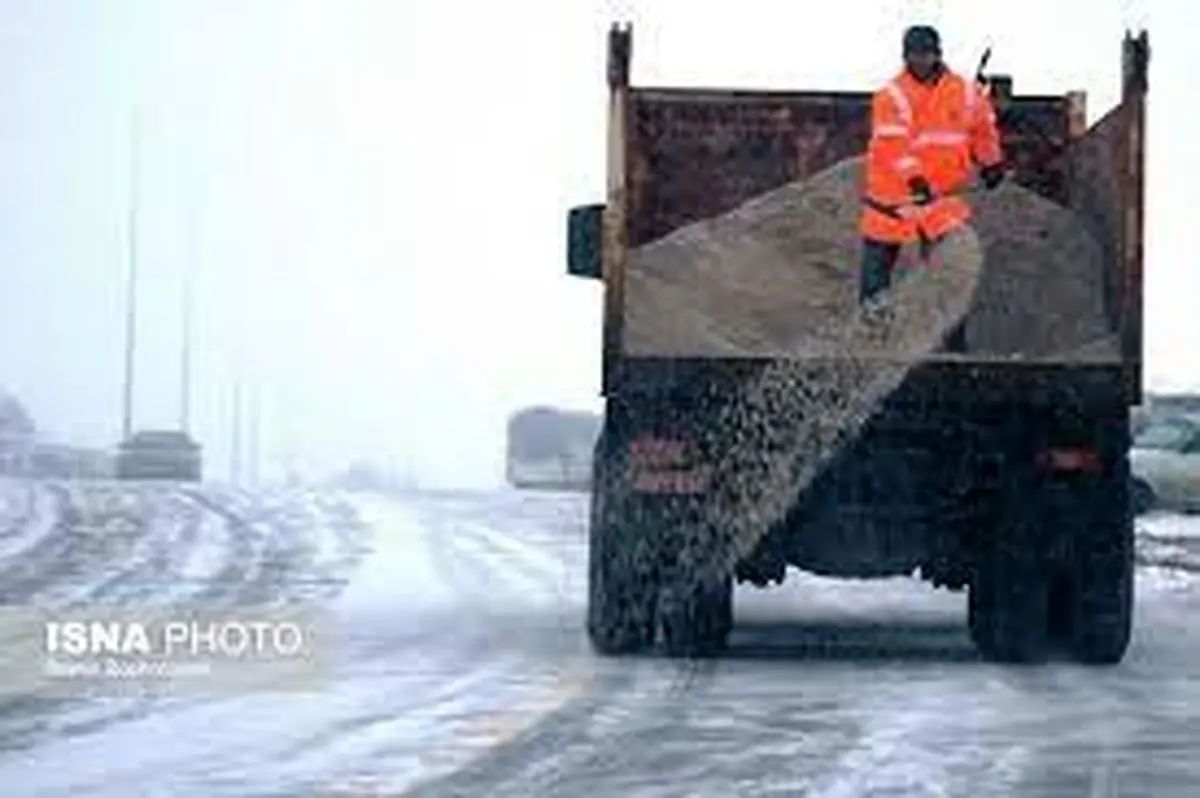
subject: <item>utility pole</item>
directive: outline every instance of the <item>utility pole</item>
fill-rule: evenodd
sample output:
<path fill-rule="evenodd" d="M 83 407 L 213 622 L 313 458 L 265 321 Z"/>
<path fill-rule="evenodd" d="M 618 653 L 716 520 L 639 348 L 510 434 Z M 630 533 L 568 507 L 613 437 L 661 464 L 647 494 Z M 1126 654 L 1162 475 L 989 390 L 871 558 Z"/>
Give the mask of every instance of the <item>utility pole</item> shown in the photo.
<path fill-rule="evenodd" d="M 235 485 L 241 485 L 241 451 L 242 447 L 241 432 L 241 417 L 242 395 L 241 375 L 239 370 L 235 377 L 233 388 L 232 410 L 231 419 L 232 424 L 231 433 L 231 482 Z"/>
<path fill-rule="evenodd" d="M 133 425 L 133 398 L 135 370 L 138 262 L 138 216 L 140 196 L 140 116 L 136 107 L 132 115 L 129 200 L 127 223 L 128 269 L 126 291 L 126 316 L 123 395 L 123 441 L 127 441 L 132 437 Z"/>
<path fill-rule="evenodd" d="M 244 291 L 236 291 L 229 304 L 234 316 L 230 326 L 233 332 L 233 373 L 232 400 L 233 404 L 231 416 L 232 427 L 231 434 L 231 477 L 235 485 L 241 485 L 243 478 L 243 471 L 245 464 L 243 460 L 245 443 L 243 435 L 243 408 L 245 396 L 245 387 L 246 357 L 244 342 L 245 325 L 244 298 Z"/>
<path fill-rule="evenodd" d="M 260 444 L 259 433 L 260 411 L 260 388 L 257 381 L 252 381 L 249 393 L 248 429 L 247 433 L 248 441 L 248 477 L 251 487 L 257 487 L 259 483 L 259 456 Z"/>
<path fill-rule="evenodd" d="M 182 330 L 180 371 L 180 406 L 179 429 L 184 433 L 190 435 L 190 414 L 192 355 L 192 324 L 194 297 L 193 288 L 196 239 L 195 228 L 196 227 L 194 202 L 188 209 L 186 236 L 182 281 Z"/>

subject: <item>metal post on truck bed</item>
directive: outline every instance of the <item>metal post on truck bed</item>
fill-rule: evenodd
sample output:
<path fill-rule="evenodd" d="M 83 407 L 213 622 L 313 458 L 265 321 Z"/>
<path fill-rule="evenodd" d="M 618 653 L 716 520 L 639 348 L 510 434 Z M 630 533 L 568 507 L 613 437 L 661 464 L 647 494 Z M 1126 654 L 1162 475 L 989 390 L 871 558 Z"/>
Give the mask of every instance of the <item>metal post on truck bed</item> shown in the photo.
<path fill-rule="evenodd" d="M 1121 138 L 1120 164 L 1118 170 L 1124 217 L 1120 232 L 1120 251 L 1123 259 L 1124 293 L 1121 324 L 1124 361 L 1131 370 L 1129 390 L 1134 398 L 1142 395 L 1143 319 L 1144 213 L 1146 99 L 1148 84 L 1149 39 L 1147 31 L 1143 30 L 1136 36 L 1126 31 L 1122 51 L 1122 103 L 1125 115 L 1125 133 Z"/>
<path fill-rule="evenodd" d="M 622 346 L 622 314 L 628 241 L 627 184 L 627 159 L 630 70 L 632 43 L 632 25 L 614 23 L 609 31 L 607 69 L 609 97 L 607 144 L 607 191 L 603 230 L 602 273 L 604 288 L 604 310 L 602 376 L 602 394 L 607 395 L 614 380 L 616 366 Z"/>

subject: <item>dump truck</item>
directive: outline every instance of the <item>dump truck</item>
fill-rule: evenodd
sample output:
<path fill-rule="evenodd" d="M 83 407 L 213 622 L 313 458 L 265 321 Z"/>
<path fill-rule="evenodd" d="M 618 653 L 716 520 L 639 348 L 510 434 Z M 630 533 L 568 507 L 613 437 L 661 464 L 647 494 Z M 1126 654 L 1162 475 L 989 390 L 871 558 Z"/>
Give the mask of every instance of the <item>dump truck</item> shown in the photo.
<path fill-rule="evenodd" d="M 1120 103 L 1089 126 L 1085 94 L 1018 95 L 1011 75 L 979 75 L 995 107 L 1012 183 L 1073 213 L 1096 243 L 1099 256 L 1088 278 L 1101 293 L 1108 346 L 1060 352 L 1026 342 L 1016 351 L 986 345 L 922 358 L 872 414 L 864 428 L 808 484 L 798 485 L 790 511 L 765 523 L 759 543 L 721 578 L 698 581 L 681 530 L 705 522 L 704 506 L 716 499 L 711 467 L 721 456 L 708 432 L 725 398 L 782 358 L 778 350 L 723 352 L 632 346 L 628 338 L 632 256 L 688 225 L 735 211 L 760 196 L 866 151 L 872 93 L 631 86 L 632 27 L 614 24 L 608 39 L 607 189 L 605 201 L 568 210 L 567 273 L 603 285 L 603 428 L 594 449 L 589 544 L 588 636 L 602 656 L 663 649 L 671 657 L 721 651 L 733 630 L 732 586 L 782 584 L 789 566 L 820 575 L 860 579 L 916 575 L 935 586 L 967 593 L 969 635 L 986 661 L 1033 660 L 1058 647 L 1083 663 L 1110 664 L 1122 660 L 1130 638 L 1134 572 L 1133 518 L 1130 506 L 1130 410 L 1141 398 L 1143 219 L 1148 34 L 1127 31 L 1122 42 Z M 1050 281 L 1038 294 L 1043 316 L 1068 312 Z M 984 242 L 993 254 L 1012 242 Z"/>

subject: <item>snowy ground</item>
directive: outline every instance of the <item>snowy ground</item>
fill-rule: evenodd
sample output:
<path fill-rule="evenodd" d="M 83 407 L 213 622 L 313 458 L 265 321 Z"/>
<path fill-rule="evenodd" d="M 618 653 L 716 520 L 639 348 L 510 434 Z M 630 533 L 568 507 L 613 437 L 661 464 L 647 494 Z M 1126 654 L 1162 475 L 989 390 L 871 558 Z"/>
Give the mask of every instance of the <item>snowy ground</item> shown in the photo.
<path fill-rule="evenodd" d="M 564 587 L 565 567 L 551 556 L 513 541 L 475 512 L 457 512 L 446 498 L 402 503 L 300 492 L 256 494 L 230 490 L 0 482 L 0 585 L 5 603 L 47 606 L 143 605 L 194 600 L 207 606 L 254 606 L 308 599 L 328 608 L 336 631 L 336 671 L 327 689 L 318 694 L 260 694 L 218 699 L 199 697 L 55 701 L 30 696 L 0 702 L 0 794 L 87 796 L 172 795 L 304 795 L 379 786 L 393 791 L 451 771 L 561 704 L 583 682 L 575 665 L 543 656 L 545 648 L 519 646 L 504 630 L 523 625 L 537 633 L 571 627 L 553 612 Z"/>
<path fill-rule="evenodd" d="M 1187 573 L 1200 573 L 1200 516 L 1185 516 L 1162 513 L 1157 513 L 1140 518 L 1137 551 L 1139 561 L 1143 566 L 1165 568 Z"/>
<path fill-rule="evenodd" d="M 782 589 L 738 591 L 737 624 L 728 658 L 709 663 L 594 659 L 581 635 L 586 565 L 585 496 L 546 493 L 422 494 L 390 499 L 320 493 L 0 482 L 0 595 L 5 603 L 96 605 L 192 600 L 234 606 L 306 599 L 327 607 L 338 631 L 335 673 L 322 693 L 107 700 L 0 699 L 0 795 L 183 796 L 420 794 L 510 796 L 953 795 L 1193 795 L 1200 776 L 1199 632 L 1200 521 L 1159 515 L 1141 523 L 1137 635 L 1126 662 L 1114 669 L 1092 670 L 1061 662 L 1028 669 L 980 664 L 964 632 L 964 597 L 907 580 L 849 583 L 797 575 Z"/>

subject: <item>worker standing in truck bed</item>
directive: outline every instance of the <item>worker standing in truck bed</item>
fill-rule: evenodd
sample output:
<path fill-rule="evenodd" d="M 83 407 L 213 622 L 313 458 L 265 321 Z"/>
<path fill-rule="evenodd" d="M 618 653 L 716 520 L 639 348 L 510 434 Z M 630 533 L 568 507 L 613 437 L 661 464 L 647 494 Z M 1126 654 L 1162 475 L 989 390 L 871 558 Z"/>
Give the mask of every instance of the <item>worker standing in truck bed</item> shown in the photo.
<path fill-rule="evenodd" d="M 919 241 L 923 260 L 941 238 L 970 221 L 971 210 L 964 198 L 953 195 L 965 188 L 976 165 L 980 167 L 980 178 L 989 190 L 1000 184 L 1004 176 L 1003 156 L 992 102 L 975 82 L 952 72 L 942 61 L 940 36 L 932 26 L 911 26 L 903 37 L 904 70 L 875 93 L 872 101 L 871 132 L 867 153 L 864 205 L 860 226 L 863 242 L 859 299 L 868 321 L 885 315 L 886 307 L 876 296 L 890 286 L 893 268 L 903 245 Z M 959 326 L 946 343 L 955 352 L 964 349 L 963 330 Z"/>

